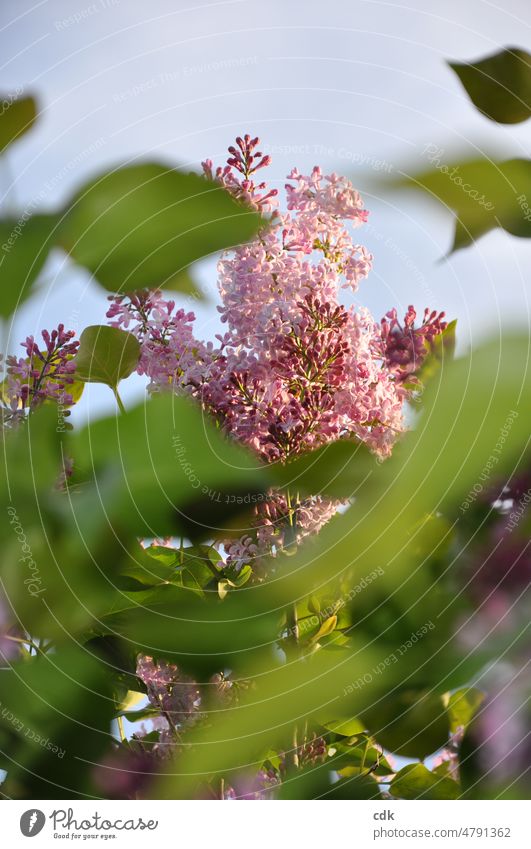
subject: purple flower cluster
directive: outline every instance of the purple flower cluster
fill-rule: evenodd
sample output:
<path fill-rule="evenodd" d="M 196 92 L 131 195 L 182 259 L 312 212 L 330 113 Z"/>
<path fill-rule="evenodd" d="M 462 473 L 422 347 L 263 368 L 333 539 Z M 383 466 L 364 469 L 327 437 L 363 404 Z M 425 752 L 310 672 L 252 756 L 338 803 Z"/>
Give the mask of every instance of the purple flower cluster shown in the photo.
<path fill-rule="evenodd" d="M 73 404 L 73 397 L 69 390 L 74 380 L 75 365 L 74 358 L 80 342 L 72 341 L 75 331 L 65 331 L 63 323 L 51 332 L 42 330 L 43 349 L 36 343 L 33 336 L 29 336 L 22 344 L 27 356 L 21 358 L 11 355 L 6 358 L 6 378 L 3 388 L 3 400 L 7 408 L 3 418 L 7 421 L 19 419 L 27 413 L 32 411 L 46 400 L 52 400 L 59 403 L 65 408 Z M 68 416 L 68 410 L 63 414 Z"/>

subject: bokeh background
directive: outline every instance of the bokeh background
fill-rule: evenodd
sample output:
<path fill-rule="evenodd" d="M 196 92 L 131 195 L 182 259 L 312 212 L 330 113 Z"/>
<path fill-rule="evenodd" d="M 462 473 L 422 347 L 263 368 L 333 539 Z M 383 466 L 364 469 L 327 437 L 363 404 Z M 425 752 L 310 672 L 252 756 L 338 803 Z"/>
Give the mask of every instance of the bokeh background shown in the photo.
<path fill-rule="evenodd" d="M 507 45 L 529 48 L 531 41 L 531 8 L 528 0 L 448 0 L 443 4 L 434 0 L 353 0 L 304 0 L 229 0 L 215 3 L 198 0 L 40 0 L 2 0 L 0 7 L 0 50 L 3 91 L 36 92 L 42 114 L 35 128 L 1 157 L 1 203 L 11 212 L 59 207 L 82 181 L 114 164 L 156 158 L 194 170 L 206 156 L 221 162 L 234 135 L 248 131 L 261 137 L 263 150 L 273 153 L 270 181 L 280 187 L 293 164 L 303 172 L 316 164 L 351 176 L 371 211 L 369 225 L 359 231 L 360 239 L 375 254 L 374 269 L 356 297 L 379 319 L 389 307 L 430 306 L 458 318 L 458 343 L 460 352 L 500 325 L 530 324 L 527 284 L 531 244 L 496 229 L 471 248 L 446 258 L 452 239 L 452 216 L 428 196 L 382 192 L 380 178 L 427 168 L 426 145 L 437 144 L 446 162 L 455 157 L 486 155 L 495 158 L 529 155 L 531 136 L 528 122 L 514 126 L 495 125 L 473 108 L 446 60 L 474 60 Z M 20 339 L 63 321 L 80 332 L 86 324 L 103 323 L 107 296 L 86 271 L 71 265 L 59 251 L 48 259 L 37 290 L 17 313 L 12 327 L 5 328 L 1 347 L 16 350 Z M 217 312 L 215 260 L 200 263 L 196 276 L 209 302 L 189 304 L 198 317 L 197 335 L 211 338 L 220 328 Z M 114 406 L 106 387 L 91 386 L 73 414 L 79 419 Z M 123 387 L 126 401 L 143 392 L 142 378 L 136 378 Z"/>

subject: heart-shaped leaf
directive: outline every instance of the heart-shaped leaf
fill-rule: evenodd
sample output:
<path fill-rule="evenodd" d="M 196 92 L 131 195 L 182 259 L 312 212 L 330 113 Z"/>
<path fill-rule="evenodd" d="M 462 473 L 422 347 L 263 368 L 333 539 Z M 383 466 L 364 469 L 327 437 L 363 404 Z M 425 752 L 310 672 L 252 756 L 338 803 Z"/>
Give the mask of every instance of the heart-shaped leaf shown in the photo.
<path fill-rule="evenodd" d="M 76 358 L 76 376 L 86 382 L 103 383 L 115 390 L 119 382 L 130 375 L 135 370 L 140 354 L 140 344 L 134 335 L 120 329 L 102 325 L 94 325 L 85 328 L 80 337 L 80 344 Z"/>

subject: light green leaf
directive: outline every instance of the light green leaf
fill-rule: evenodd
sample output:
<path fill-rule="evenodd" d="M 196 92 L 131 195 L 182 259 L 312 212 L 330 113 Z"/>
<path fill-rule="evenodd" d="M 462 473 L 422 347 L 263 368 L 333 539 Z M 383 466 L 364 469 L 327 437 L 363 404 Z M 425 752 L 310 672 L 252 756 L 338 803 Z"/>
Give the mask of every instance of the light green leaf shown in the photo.
<path fill-rule="evenodd" d="M 409 764 L 397 773 L 390 786 L 390 792 L 395 798 L 406 799 L 441 800 L 455 799 L 459 798 L 460 790 L 458 783 L 452 779 L 433 775 L 423 764 Z"/>
<path fill-rule="evenodd" d="M 103 383 L 115 390 L 119 382 L 133 373 L 137 365 L 140 354 L 140 344 L 134 335 L 120 329 L 103 325 L 95 325 L 85 328 L 80 337 L 80 345 L 75 359 L 76 363 L 76 376 L 86 382 Z"/>
<path fill-rule="evenodd" d="M 314 495 L 320 494 L 332 497 L 347 498 L 354 495 L 360 486 L 365 485 L 371 473 L 377 466 L 376 459 L 370 453 L 365 445 L 352 439 L 342 439 L 315 450 L 304 453 L 285 465 L 276 465 L 272 472 L 278 484 L 298 492 Z"/>
<path fill-rule="evenodd" d="M 18 218 L 0 219 L 0 316 L 8 317 L 30 296 L 33 284 L 42 269 L 50 251 L 53 246 L 53 231 L 57 222 L 57 217 L 49 215 L 36 215 L 30 218 L 23 215 Z"/>
<path fill-rule="evenodd" d="M 456 227 L 452 251 L 468 246 L 493 229 L 500 227 L 516 237 L 531 238 L 531 161 L 527 159 L 515 159 L 499 162 L 489 159 L 466 160 L 452 157 L 447 163 L 443 155 L 435 153 L 430 157 L 435 168 L 418 173 L 404 174 L 401 179 L 382 183 L 389 188 L 423 189 L 456 214 Z"/>
<path fill-rule="evenodd" d="M 156 162 L 123 167 L 105 173 L 83 187 L 70 201 L 60 228 L 60 243 L 76 262 L 88 268 L 102 285 L 111 291 L 131 291 L 144 287 L 161 287 L 190 292 L 190 279 L 186 271 L 191 263 L 210 254 L 244 242 L 256 234 L 260 221 L 259 216 L 233 199 L 225 189 L 195 174 L 185 174 Z"/>
<path fill-rule="evenodd" d="M 220 528 L 227 526 L 232 516 L 241 514 L 247 507 L 237 505 L 235 493 L 252 503 L 261 496 L 269 481 L 268 470 L 246 450 L 228 439 L 208 420 L 198 406 L 188 399 L 162 394 L 138 405 L 117 419 L 113 417 L 93 422 L 85 428 L 72 434 L 71 451 L 76 460 L 80 477 L 93 479 L 101 493 L 101 509 L 123 530 L 138 536 L 158 537 L 179 535 L 196 540 L 215 537 Z"/>
<path fill-rule="evenodd" d="M 447 705 L 447 710 L 449 717 L 450 733 L 455 733 L 458 728 L 466 729 L 486 696 L 483 692 L 475 688 L 463 688 L 451 694 L 448 694 Z"/>

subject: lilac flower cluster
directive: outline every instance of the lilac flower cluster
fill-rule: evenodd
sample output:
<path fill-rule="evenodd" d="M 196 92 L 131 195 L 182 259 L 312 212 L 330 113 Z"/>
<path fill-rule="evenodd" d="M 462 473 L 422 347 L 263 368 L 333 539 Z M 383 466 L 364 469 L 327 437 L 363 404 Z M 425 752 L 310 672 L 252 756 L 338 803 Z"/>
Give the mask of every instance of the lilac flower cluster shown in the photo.
<path fill-rule="evenodd" d="M 46 400 L 52 400 L 61 404 L 63 408 L 69 406 L 74 402 L 70 389 L 74 381 L 75 364 L 74 358 L 80 342 L 72 341 L 75 331 L 65 331 L 63 323 L 51 332 L 42 330 L 43 350 L 35 341 L 33 336 L 28 336 L 22 344 L 26 354 L 25 358 L 9 355 L 6 359 L 6 377 L 3 387 L 2 397 L 5 405 L 4 414 L 4 423 L 16 422 L 35 409 Z M 66 410 L 63 415 L 69 415 Z"/>
<path fill-rule="evenodd" d="M 176 665 L 163 661 L 155 661 L 152 657 L 145 655 L 138 655 L 136 673 L 145 686 L 150 704 L 160 712 L 158 716 L 152 720 L 153 730 L 158 731 L 158 739 L 152 748 L 151 753 L 163 757 L 168 757 L 180 739 L 180 732 L 184 726 L 189 726 L 198 718 L 201 701 L 200 690 L 195 682 L 182 674 Z M 149 732 L 144 729 L 136 735 L 139 740 Z"/>
<path fill-rule="evenodd" d="M 415 329 L 415 311 L 410 307 L 402 327 L 394 309 L 378 324 L 364 307 L 344 307 L 338 300 L 342 286 L 354 291 L 370 271 L 373 256 L 354 240 L 349 229 L 363 225 L 368 215 L 360 196 L 348 180 L 335 174 L 325 175 L 316 166 L 308 177 L 292 169 L 286 185 L 287 212 L 279 211 L 277 190 L 269 190 L 266 182 L 255 183 L 255 174 L 270 164 L 270 157 L 257 150 L 259 140 L 246 135 L 230 147 L 226 166 L 215 168 L 210 160 L 203 162 L 204 174 L 263 215 L 263 226 L 254 240 L 222 256 L 218 266 L 221 320 L 227 325 L 227 333 L 216 336 L 217 344 L 196 340 L 193 333 L 194 314 L 175 309 L 175 303 L 150 290 L 112 298 L 108 316 L 113 326 L 131 329 L 141 343 L 142 353 L 138 370 L 149 377 L 151 390 L 167 388 L 194 396 L 233 438 L 253 449 L 264 462 L 285 462 L 303 452 L 342 438 L 359 439 L 381 458 L 388 457 L 399 434 L 404 430 L 403 406 L 410 393 L 404 381 L 419 369 L 436 336 L 445 329 L 444 314 L 426 311 L 422 325 Z M 275 553 L 319 530 L 335 513 L 339 503 L 316 497 L 288 504 L 281 495 L 255 507 L 255 532 L 227 545 L 229 563 L 238 569 L 265 553 Z"/>

